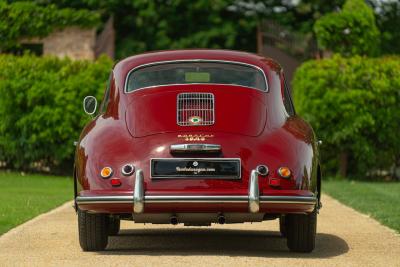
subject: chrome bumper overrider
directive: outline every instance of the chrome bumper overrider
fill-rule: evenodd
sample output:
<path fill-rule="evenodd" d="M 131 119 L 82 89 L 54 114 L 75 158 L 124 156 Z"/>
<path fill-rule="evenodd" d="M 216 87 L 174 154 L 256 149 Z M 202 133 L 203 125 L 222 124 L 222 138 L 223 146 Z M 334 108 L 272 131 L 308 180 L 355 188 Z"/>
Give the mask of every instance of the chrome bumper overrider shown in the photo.
<path fill-rule="evenodd" d="M 270 203 L 279 204 L 298 204 L 315 205 L 318 199 L 314 196 L 260 196 L 259 193 L 258 177 L 259 173 L 255 170 L 252 170 L 249 182 L 249 186 L 248 195 L 213 195 L 209 196 L 205 195 L 173 195 L 153 196 L 144 194 L 144 179 L 142 170 L 138 169 L 136 172 L 135 181 L 135 185 L 133 195 L 120 195 L 90 196 L 79 196 L 75 199 L 78 205 L 102 204 L 133 204 L 133 212 L 137 214 L 142 212 L 143 214 L 145 203 L 227 203 L 248 203 L 249 212 L 254 213 L 259 212 L 260 204 L 266 204 Z"/>
<path fill-rule="evenodd" d="M 144 182 L 143 171 L 140 169 L 139 168 L 136 172 L 135 181 L 134 193 L 133 198 L 133 203 L 134 205 L 133 209 L 134 213 L 142 213 L 144 209 L 144 185 L 143 187 Z"/>

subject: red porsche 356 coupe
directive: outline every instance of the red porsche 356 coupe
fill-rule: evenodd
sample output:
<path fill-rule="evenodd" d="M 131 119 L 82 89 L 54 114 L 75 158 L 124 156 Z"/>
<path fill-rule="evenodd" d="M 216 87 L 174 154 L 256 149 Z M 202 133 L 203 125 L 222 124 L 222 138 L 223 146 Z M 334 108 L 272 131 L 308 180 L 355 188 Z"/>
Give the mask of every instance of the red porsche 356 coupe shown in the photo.
<path fill-rule="evenodd" d="M 106 248 L 108 236 L 118 234 L 121 220 L 131 220 L 137 223 L 170 224 L 183 224 L 189 226 L 208 226 L 212 224 L 258 222 L 279 218 L 281 234 L 286 237 L 289 250 L 301 252 L 311 252 L 315 246 L 317 214 L 320 206 L 321 178 L 317 142 L 312 128 L 295 113 L 289 90 L 281 68 L 275 61 L 250 53 L 220 50 L 180 50 L 148 53 L 130 57 L 116 64 L 111 73 L 101 106 L 96 114 L 97 100 L 91 96 L 84 98 L 84 109 L 89 114 L 95 114 L 94 119 L 86 125 L 77 144 L 74 172 L 75 180 L 75 205 L 78 216 L 80 245 L 84 251 L 102 250 Z"/>

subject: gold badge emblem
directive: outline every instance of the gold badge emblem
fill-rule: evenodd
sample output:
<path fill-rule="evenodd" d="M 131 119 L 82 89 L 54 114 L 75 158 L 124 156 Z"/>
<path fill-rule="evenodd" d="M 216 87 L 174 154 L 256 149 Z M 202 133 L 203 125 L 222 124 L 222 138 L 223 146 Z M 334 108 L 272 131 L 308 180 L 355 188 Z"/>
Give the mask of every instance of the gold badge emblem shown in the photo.
<path fill-rule="evenodd" d="M 209 138 L 213 138 L 215 136 L 211 134 L 182 134 L 184 135 L 179 135 L 176 137 L 183 139 L 185 140 L 183 141 L 204 141 Z"/>

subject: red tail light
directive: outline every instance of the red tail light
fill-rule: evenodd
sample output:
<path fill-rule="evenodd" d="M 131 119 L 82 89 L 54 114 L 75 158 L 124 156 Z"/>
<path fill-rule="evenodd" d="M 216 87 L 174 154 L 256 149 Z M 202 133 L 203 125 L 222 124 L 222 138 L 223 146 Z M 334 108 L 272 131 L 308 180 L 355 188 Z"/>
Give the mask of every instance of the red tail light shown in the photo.
<path fill-rule="evenodd" d="M 275 178 L 270 178 L 269 181 L 269 185 L 275 187 L 281 186 L 280 185 L 280 180 Z"/>
<path fill-rule="evenodd" d="M 120 179 L 118 178 L 112 178 L 110 181 L 112 186 L 115 187 L 121 186 L 121 184 L 122 184 Z"/>

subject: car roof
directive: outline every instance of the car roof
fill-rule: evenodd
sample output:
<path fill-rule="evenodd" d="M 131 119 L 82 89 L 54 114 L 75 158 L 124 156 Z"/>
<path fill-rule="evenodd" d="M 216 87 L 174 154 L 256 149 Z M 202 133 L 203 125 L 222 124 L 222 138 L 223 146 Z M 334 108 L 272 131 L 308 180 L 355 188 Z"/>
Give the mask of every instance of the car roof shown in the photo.
<path fill-rule="evenodd" d="M 121 71 L 124 75 L 131 69 L 142 65 L 159 62 L 168 61 L 191 60 L 205 60 L 228 61 L 239 62 L 254 65 L 263 68 L 273 69 L 278 72 L 282 69 L 279 64 L 271 58 L 267 58 L 263 56 L 247 52 L 239 51 L 216 49 L 186 49 L 184 50 L 171 50 L 148 52 L 129 57 L 122 60 L 116 64 L 114 70 Z"/>

